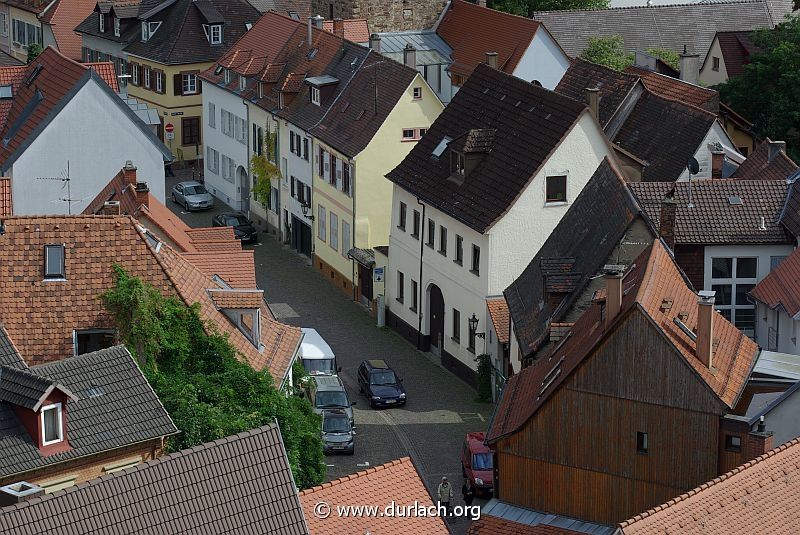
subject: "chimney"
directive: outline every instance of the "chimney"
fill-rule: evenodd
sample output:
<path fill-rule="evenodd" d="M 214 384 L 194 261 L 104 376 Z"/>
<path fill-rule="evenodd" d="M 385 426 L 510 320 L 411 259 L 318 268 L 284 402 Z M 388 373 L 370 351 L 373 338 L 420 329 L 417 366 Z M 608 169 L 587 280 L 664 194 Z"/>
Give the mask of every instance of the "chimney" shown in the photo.
<path fill-rule="evenodd" d="M 0 507 L 3 507 L 16 504 L 27 501 L 40 496 L 44 495 L 44 489 L 34 484 L 23 481 L 0 487 Z"/>
<path fill-rule="evenodd" d="M 333 31 L 334 35 L 343 39 L 344 37 L 344 21 L 340 18 L 336 18 L 333 22 Z"/>
<path fill-rule="evenodd" d="M 148 186 L 146 182 L 137 182 L 135 187 L 136 199 L 137 206 L 143 205 L 149 208 L 149 190 Z"/>
<path fill-rule="evenodd" d="M 315 26 L 315 17 L 309 17 L 307 24 L 307 44 L 309 51 L 312 45 L 313 39 L 313 29 Z"/>
<path fill-rule="evenodd" d="M 405 46 L 403 51 L 404 55 L 404 64 L 416 70 L 417 65 L 416 60 L 416 50 L 414 46 L 409 43 Z"/>
<path fill-rule="evenodd" d="M 121 215 L 121 210 L 120 201 L 105 201 L 101 209 L 100 214 L 105 215 Z"/>
<path fill-rule="evenodd" d="M 786 141 L 773 141 L 768 139 L 767 142 L 769 144 L 768 151 L 768 163 L 771 163 L 781 152 L 785 153 L 786 149 Z"/>
<path fill-rule="evenodd" d="M 370 34 L 369 43 L 369 48 L 375 52 L 380 53 L 381 51 L 381 37 L 376 33 Z"/>
<path fill-rule="evenodd" d="M 699 55 L 695 54 L 688 54 L 685 44 L 684 49 L 682 54 L 680 54 L 680 79 L 686 82 L 697 85 L 699 80 Z"/>
<path fill-rule="evenodd" d="M 660 209 L 659 222 L 659 235 L 670 250 L 674 252 L 675 246 L 675 228 L 677 204 L 674 198 L 674 191 L 670 191 L 662 200 Z"/>
<path fill-rule="evenodd" d="M 127 160 L 123 169 L 124 184 L 135 186 L 137 182 L 136 171 L 137 173 L 137 168 L 133 164 L 131 160 Z"/>
<path fill-rule="evenodd" d="M 586 98 L 586 102 L 589 108 L 590 112 L 595 119 L 599 121 L 599 94 L 600 90 L 597 88 L 586 88 L 585 91 Z"/>
<path fill-rule="evenodd" d="M 478 0 L 477 5 L 481 7 L 487 7 L 487 3 L 486 0 Z"/>
<path fill-rule="evenodd" d="M 696 331 L 696 356 L 709 370 L 712 366 L 713 336 L 713 327 L 715 291 L 700 291 L 698 299 L 698 315 Z"/>
<path fill-rule="evenodd" d="M 723 170 L 725 158 L 725 151 L 715 150 L 711 154 L 711 168 L 712 178 L 717 179 L 723 178 Z"/>
<path fill-rule="evenodd" d="M 494 68 L 492 69 L 497 69 L 497 58 L 498 54 L 495 52 L 486 52 L 485 55 L 485 62 L 488 66 Z"/>
<path fill-rule="evenodd" d="M 607 271 L 605 276 L 606 288 L 605 326 L 607 328 L 619 313 L 621 308 L 623 293 L 622 289 L 623 275 L 622 269 L 615 267 L 606 266 Z"/>
<path fill-rule="evenodd" d="M 324 29 L 323 28 L 324 19 L 321 15 L 317 15 L 313 17 L 313 26 L 320 30 Z"/>
<path fill-rule="evenodd" d="M 747 439 L 747 447 L 745 453 L 745 458 L 741 461 L 744 463 L 756 458 L 770 451 L 774 446 L 774 437 L 772 431 L 766 431 L 763 414 L 759 420 L 757 430 L 749 433 Z"/>

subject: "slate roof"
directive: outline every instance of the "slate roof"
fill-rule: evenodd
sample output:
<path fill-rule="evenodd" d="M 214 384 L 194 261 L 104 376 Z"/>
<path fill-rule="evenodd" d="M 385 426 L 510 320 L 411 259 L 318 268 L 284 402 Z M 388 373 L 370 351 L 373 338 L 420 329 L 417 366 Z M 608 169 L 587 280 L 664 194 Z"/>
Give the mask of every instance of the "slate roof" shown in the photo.
<path fill-rule="evenodd" d="M 561 321 L 582 290 L 607 262 L 610 254 L 624 236 L 631 223 L 641 214 L 640 207 L 629 191 L 620 173 L 606 159 L 600 165 L 536 255 L 521 274 L 504 292 L 505 297 L 521 352 L 525 357 L 536 350 L 548 333 L 550 323 Z M 545 290 L 568 294 L 564 305 L 553 310 L 545 294 Z M 566 284 L 560 288 L 548 287 L 554 277 Z"/>
<path fill-rule="evenodd" d="M 260 16 L 258 10 L 245 0 L 204 0 L 199 4 L 193 0 L 177 0 L 151 16 L 148 20 L 163 23 L 146 43 L 134 38 L 124 49 L 127 54 L 147 59 L 161 64 L 172 65 L 215 61 L 247 31 L 246 24 L 255 24 Z M 204 32 L 202 25 L 206 23 L 203 12 L 210 13 L 217 12 L 225 21 L 223 28 L 223 44 L 211 45 Z M 148 14 L 140 11 L 140 18 Z"/>
<path fill-rule="evenodd" d="M 450 58 L 453 50 L 438 34 L 431 30 L 420 30 L 416 31 L 392 32 L 380 33 L 381 41 L 381 54 L 400 62 L 404 61 L 403 50 L 407 44 L 411 44 L 416 50 L 417 65 L 448 65 L 452 62 Z"/>
<path fill-rule="evenodd" d="M 437 34 L 444 39 L 453 50 L 450 71 L 465 77 L 470 75 L 474 68 L 485 60 L 486 51 L 498 53 L 497 68 L 511 75 L 540 27 L 540 23 L 531 19 L 517 16 L 479 6 L 464 0 L 451 0 L 449 7 L 436 28 Z"/>
<path fill-rule="evenodd" d="M 311 0 L 248 0 L 250 4 L 254 7 L 261 13 L 265 13 L 269 11 L 275 11 L 289 17 L 292 13 L 296 13 L 299 21 L 305 21 L 310 17 L 314 15 Z"/>
<path fill-rule="evenodd" d="M 750 294 L 753 298 L 765 304 L 771 309 L 781 308 L 791 317 L 795 317 L 800 311 L 800 249 L 796 249 L 752 289 Z"/>
<path fill-rule="evenodd" d="M 488 311 L 499 342 L 504 344 L 509 342 L 510 330 L 510 318 L 508 306 L 504 297 L 491 297 L 486 299 Z"/>
<path fill-rule="evenodd" d="M 60 390 L 74 401 L 78 400 L 66 387 L 49 379 L 13 366 L 1 366 L 0 371 L 0 400 L 21 407 L 37 412 L 44 402 L 54 389 Z"/>
<path fill-rule="evenodd" d="M 641 78 L 646 88 L 655 94 L 667 99 L 682 102 L 702 109 L 718 115 L 720 102 L 718 91 L 683 81 L 677 78 L 638 67 L 632 66 L 625 71 Z"/>
<path fill-rule="evenodd" d="M 0 366 L 5 366 L 20 369 L 27 369 L 27 366 L 9 337 L 4 326 L 0 322 Z"/>
<path fill-rule="evenodd" d="M 105 1 L 97 1 L 96 9 L 74 27 L 74 31 L 79 34 L 83 34 L 107 40 L 111 42 L 125 45 L 141 38 L 141 30 L 140 21 L 136 18 L 142 5 L 147 4 L 138 0 L 127 0 Z M 100 13 L 106 14 L 110 13 L 120 18 L 120 36 L 115 36 L 113 30 L 106 27 L 106 31 L 101 33 L 99 29 L 99 17 Z"/>
<path fill-rule="evenodd" d="M 357 43 L 366 43 L 369 41 L 370 33 L 367 19 L 343 19 L 344 39 Z M 325 20 L 323 23 L 323 30 L 334 34 L 334 20 Z"/>
<path fill-rule="evenodd" d="M 800 439 L 795 439 L 735 469 L 661 505 L 619 524 L 620 532 L 624 534 L 703 533 L 734 534 L 744 529 L 770 533 L 797 533 L 800 529 L 800 517 L 795 514 L 797 501 L 800 497 Z"/>
<path fill-rule="evenodd" d="M 779 220 L 792 235 L 796 236 L 800 236 L 800 171 L 793 174 L 787 181 L 788 185 L 788 191 L 785 204 L 779 216 Z"/>
<path fill-rule="evenodd" d="M 403 518 L 385 517 L 350 517 L 346 518 L 333 514 L 322 520 L 314 514 L 314 505 L 321 501 L 334 505 L 373 505 L 383 507 L 393 501 L 398 504 L 418 503 L 422 507 L 432 507 L 434 503 L 413 463 L 408 456 L 379 466 L 372 467 L 368 469 L 300 492 L 300 499 L 310 531 L 315 535 L 339 535 L 343 533 L 373 533 L 385 535 L 403 535 L 411 533 L 440 534 L 444 535 L 450 533 L 443 519 L 437 516 L 407 516 Z"/>
<path fill-rule="evenodd" d="M 630 183 L 629 187 L 655 226 L 659 228 L 661 203 L 668 193 L 673 190 L 677 207 L 675 229 L 675 243 L 681 245 L 763 244 L 767 243 L 788 244 L 794 241 L 791 236 L 778 221 L 788 190 L 786 181 L 770 180 L 692 179 L 691 183 L 693 208 L 688 208 L 689 183 L 685 181 L 673 183 L 653 182 Z M 731 204 L 731 197 L 739 197 L 743 204 Z M 760 230 L 763 217 L 765 230 Z"/>
<path fill-rule="evenodd" d="M 77 61 L 82 60 L 82 36 L 73 30 L 92 13 L 97 3 L 97 0 L 55 0 L 40 17 L 41 21 L 51 27 L 58 50 L 66 56 Z"/>
<path fill-rule="evenodd" d="M 750 38 L 750 32 L 746 31 L 730 31 L 726 32 L 718 32 L 716 35 L 723 58 L 726 74 L 730 78 L 744 74 L 744 65 L 749 63 L 749 57 L 760 52 L 760 49 L 754 44 Z"/>
<path fill-rule="evenodd" d="M 26 62 L 19 60 L 13 56 L 6 52 L 0 50 L 0 66 L 24 66 Z"/>
<path fill-rule="evenodd" d="M 16 371 L 17 375 L 38 377 L 37 394 L 43 385 L 61 385 L 76 397 L 68 403 L 67 437 L 71 450 L 43 457 L 14 412 L 12 404 L 18 401 L 4 399 L 0 406 L 0 448 L 4 453 L 0 458 L 0 475 L 5 477 L 70 460 L 177 433 L 178 430 L 127 350 L 123 345 L 70 358 L 49 364 L 34 366 L 27 371 Z M 2 374 L 4 383 L 9 369 L 4 367 Z M 8 526 L 0 513 L 0 526 Z"/>
<path fill-rule="evenodd" d="M 0 177 L 0 218 L 12 215 L 13 211 L 13 203 L 11 181 L 10 177 Z"/>
<path fill-rule="evenodd" d="M 280 533 L 284 535 L 309 534 L 277 425 L 269 425 L 161 457 L 128 469 L 0 509 L 0 533 L 39 533 L 52 532 L 75 533 L 116 533 L 134 531 L 145 533 L 170 533 L 187 532 L 211 535 L 221 533 Z"/>
<path fill-rule="evenodd" d="M 798 171 L 800 167 L 786 154 L 785 149 L 781 151 L 769 162 L 770 139 L 768 138 L 760 144 L 732 174 L 731 178 L 754 180 L 762 179 L 773 180 L 785 180 Z"/>
<path fill-rule="evenodd" d="M 521 80 L 481 63 L 426 133 L 399 165 L 387 175 L 388 179 L 425 202 L 482 234 L 508 209 L 586 110 L 581 103 Z M 454 140 L 471 129 L 496 129 L 495 139 L 504 141 L 494 144 L 491 150 L 461 184 L 447 179 L 451 175 L 449 154 L 446 149 L 439 158 L 433 157 L 433 151 L 446 136 Z"/>
<path fill-rule="evenodd" d="M 783 20 L 784 16 L 792 12 L 792 0 L 719 0 L 692 4 L 643 6 L 622 8 L 551 11 L 538 11 L 533 13 L 533 19 L 543 22 L 569 56 L 578 56 L 584 51 L 591 37 L 618 35 L 623 36 L 626 52 L 643 51 L 647 48 L 666 48 L 680 53 L 685 44 L 690 53 L 705 54 L 709 48 L 716 32 L 730 30 L 750 30 L 758 28 L 772 28 Z"/>
<path fill-rule="evenodd" d="M 600 304 L 593 304 L 573 326 L 570 337 L 557 347 L 549 359 L 543 359 L 512 377 L 505 387 L 487 436 L 487 441 L 492 441 L 515 432 L 522 428 L 585 360 L 593 355 L 595 350 L 631 310 L 638 310 L 650 319 L 652 328 L 657 329 L 674 349 L 676 358 L 682 358 L 725 406 L 733 408 L 746 383 L 759 352 L 758 346 L 721 315 L 714 316 L 714 336 L 719 342 L 713 356 L 714 372 L 705 367 L 695 355 L 695 342 L 672 323 L 677 311 L 689 311 L 684 323 L 691 331 L 697 327 L 697 296 L 686 281 L 682 272 L 663 243 L 659 239 L 641 253 L 627 273 L 623 281 L 624 295 L 618 318 L 606 329 L 600 314 Z M 561 362 L 561 372 L 543 393 L 541 385 L 553 367 L 553 362 Z M 673 305 L 669 310 L 661 307 L 665 299 L 672 299 Z"/>

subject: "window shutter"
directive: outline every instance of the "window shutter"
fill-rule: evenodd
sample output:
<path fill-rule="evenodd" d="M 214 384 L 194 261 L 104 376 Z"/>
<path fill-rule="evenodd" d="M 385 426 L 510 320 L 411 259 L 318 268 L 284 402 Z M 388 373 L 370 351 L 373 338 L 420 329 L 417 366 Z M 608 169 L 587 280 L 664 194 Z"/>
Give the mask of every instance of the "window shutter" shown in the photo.
<path fill-rule="evenodd" d="M 199 72 L 195 75 L 196 77 L 196 84 L 197 94 L 201 94 L 202 92 L 202 81 L 199 76 Z"/>
<path fill-rule="evenodd" d="M 174 75 L 174 96 L 178 96 L 182 95 L 182 75 L 183 74 L 179 73 Z"/>

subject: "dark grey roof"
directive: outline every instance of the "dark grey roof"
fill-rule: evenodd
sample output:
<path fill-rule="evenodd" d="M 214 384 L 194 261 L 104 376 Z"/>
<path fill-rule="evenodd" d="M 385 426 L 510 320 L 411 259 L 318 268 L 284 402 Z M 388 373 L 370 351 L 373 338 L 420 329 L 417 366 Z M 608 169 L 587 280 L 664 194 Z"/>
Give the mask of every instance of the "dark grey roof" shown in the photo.
<path fill-rule="evenodd" d="M 605 159 L 536 255 L 523 272 L 504 292 L 515 331 L 523 356 L 529 356 L 543 342 L 548 332 L 550 322 L 560 322 L 588 282 L 603 266 L 632 223 L 642 212 L 617 171 Z M 562 304 L 556 308 L 545 293 L 547 291 L 565 296 Z"/>
<path fill-rule="evenodd" d="M 69 390 L 51 380 L 26 370 L 8 366 L 0 366 L 0 401 L 35 411 L 39 409 L 44 401 L 55 388 L 61 390 L 66 394 L 76 400 Z"/>
<path fill-rule="evenodd" d="M 543 23 L 569 56 L 579 56 L 586 48 L 591 37 L 622 35 L 628 52 L 643 51 L 647 48 L 665 48 L 680 52 L 685 44 L 689 52 L 705 56 L 717 31 L 745 31 L 760 28 L 772 28 L 783 20 L 784 16 L 792 12 L 792 0 L 732 0 L 680 5 L 642 6 L 623 8 L 588 10 L 543 11 L 533 13 L 533 18 Z"/>
<path fill-rule="evenodd" d="M 388 179 L 425 202 L 481 233 L 485 232 L 512 204 L 578 120 L 587 109 L 582 103 L 529 83 L 481 63 L 426 133 L 399 165 L 387 175 Z M 450 155 L 445 149 L 438 158 L 433 152 L 445 137 L 454 140 L 473 129 L 493 129 L 495 142 L 462 182 L 451 180 Z"/>
<path fill-rule="evenodd" d="M 17 417 L 11 404 L 7 402 L 0 402 L 0 469 L 0 477 L 24 472 L 40 467 L 177 433 L 178 430 L 124 345 L 29 368 L 31 373 L 63 386 L 78 398 L 68 404 L 67 435 L 71 450 L 45 457 L 41 455 Z"/>
<path fill-rule="evenodd" d="M 787 195 L 781 212 L 779 218 L 780 223 L 784 225 L 794 236 L 800 236 L 800 171 L 797 171 L 787 179 L 788 187 Z"/>
<path fill-rule="evenodd" d="M 277 425 L 269 425 L 171 454 L 98 479 L 0 509 L 0 533 L 189 533 L 202 534 L 237 533 L 303 535 L 309 532 Z"/>
<path fill-rule="evenodd" d="M 380 48 L 382 54 L 403 63 L 403 52 L 406 45 L 411 44 L 416 50 L 416 59 L 417 65 L 449 65 L 451 61 L 451 55 L 453 50 L 438 34 L 431 30 L 424 30 L 420 31 L 395 32 L 379 33 L 381 39 Z"/>
<path fill-rule="evenodd" d="M 0 366 L 6 366 L 18 369 L 27 369 L 27 366 L 17 350 L 14 346 L 6 331 L 4 326 L 0 323 Z"/>

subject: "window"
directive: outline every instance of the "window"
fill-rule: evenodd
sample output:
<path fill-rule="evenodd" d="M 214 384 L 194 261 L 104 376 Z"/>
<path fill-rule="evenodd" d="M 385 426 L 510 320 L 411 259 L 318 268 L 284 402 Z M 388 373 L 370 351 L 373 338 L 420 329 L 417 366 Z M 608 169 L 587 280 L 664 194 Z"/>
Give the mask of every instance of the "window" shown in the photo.
<path fill-rule="evenodd" d="M 197 85 L 197 75 L 193 73 L 182 73 L 182 94 L 194 94 L 198 92 Z"/>
<path fill-rule="evenodd" d="M 155 91 L 158 93 L 164 93 L 164 82 L 163 84 L 164 73 L 159 70 L 154 71 L 155 83 Z"/>
<path fill-rule="evenodd" d="M 332 249 L 338 251 L 338 216 L 334 212 L 330 212 L 330 231 L 329 244 Z"/>
<path fill-rule="evenodd" d="M 0 13 L 0 35 L 7 37 L 8 35 L 8 31 L 7 14 L 5 13 Z"/>
<path fill-rule="evenodd" d="M 428 221 L 427 235 L 427 239 L 426 243 L 429 248 L 434 248 L 435 236 L 435 230 L 436 226 L 434 221 L 429 218 Z"/>
<path fill-rule="evenodd" d="M 561 202 L 566 202 L 567 198 L 567 177 L 564 175 L 559 175 L 557 176 L 550 176 L 546 177 L 546 197 L 545 201 L 548 203 Z"/>
<path fill-rule="evenodd" d="M 290 152 L 294 154 L 295 154 L 295 136 L 294 132 L 290 130 Z"/>
<path fill-rule="evenodd" d="M 212 128 L 216 128 L 216 120 L 215 103 L 209 101 L 208 106 L 208 125 Z"/>
<path fill-rule="evenodd" d="M 60 403 L 56 403 L 42 407 L 41 412 L 41 420 L 43 445 L 47 445 L 59 442 L 63 440 L 62 419 L 62 407 Z"/>
<path fill-rule="evenodd" d="M 467 350 L 473 353 L 475 352 L 475 347 L 476 335 L 475 331 L 471 329 L 468 324 L 468 343 Z"/>
<path fill-rule="evenodd" d="M 770 259 L 770 271 L 774 270 L 775 269 L 779 266 L 781 262 L 787 258 L 787 256 L 771 256 Z"/>
<path fill-rule="evenodd" d="M 416 210 L 414 210 L 413 217 L 413 230 L 411 236 L 416 239 L 419 239 L 420 229 L 420 213 Z"/>
<path fill-rule="evenodd" d="M 715 56 L 713 57 L 712 58 L 712 70 L 715 71 L 719 71 L 720 69 L 720 58 Z"/>
<path fill-rule="evenodd" d="M 99 29 L 100 33 L 104 33 L 105 31 L 105 25 L 106 17 L 107 16 L 100 12 L 99 17 Z"/>
<path fill-rule="evenodd" d="M 214 174 L 219 174 L 219 152 L 207 145 L 207 154 L 206 158 L 208 171 Z"/>
<path fill-rule="evenodd" d="M 445 149 L 449 143 L 452 139 L 446 136 L 444 136 L 432 153 L 435 157 L 439 158 L 443 153 Z"/>
<path fill-rule="evenodd" d="M 448 240 L 447 232 L 447 228 L 440 225 L 439 230 L 440 228 L 440 240 L 439 253 L 445 256 L 447 255 L 447 238 Z"/>
<path fill-rule="evenodd" d="M 417 282 L 412 279 L 411 282 L 411 303 L 410 310 L 417 313 L 418 297 L 418 286 Z"/>
<path fill-rule="evenodd" d="M 351 166 L 343 161 L 342 164 L 342 179 L 341 188 L 342 192 L 350 196 L 351 194 Z"/>
<path fill-rule="evenodd" d="M 114 17 L 113 24 L 114 30 L 114 36 L 119 37 L 120 37 L 121 31 L 121 27 L 120 20 L 118 17 Z"/>
<path fill-rule="evenodd" d="M 224 82 L 225 86 L 231 82 L 231 72 L 230 70 L 226 68 L 223 75 Z"/>
<path fill-rule="evenodd" d="M 415 138 L 415 130 L 413 129 L 403 129 L 402 132 L 402 138 L 404 141 L 409 140 L 414 140 Z"/>
<path fill-rule="evenodd" d="M 459 235 L 456 235 L 456 252 L 454 260 L 454 263 L 457 263 L 459 265 L 463 265 L 463 237 Z"/>
<path fill-rule="evenodd" d="M 742 440 L 740 436 L 736 435 L 726 435 L 725 440 L 725 450 L 732 452 L 741 452 Z"/>
<path fill-rule="evenodd" d="M 338 182 L 340 169 L 339 170 L 337 157 L 332 153 L 330 155 L 330 172 L 329 174 L 330 184 L 336 187 Z"/>
<path fill-rule="evenodd" d="M 420 87 L 414 87 L 413 90 L 413 98 L 416 99 L 421 99 L 422 97 L 422 88 Z"/>
<path fill-rule="evenodd" d="M 200 132 L 201 126 L 199 117 L 184 117 L 181 122 L 182 134 L 182 145 L 195 145 L 200 143 Z"/>
<path fill-rule="evenodd" d="M 223 41 L 222 36 L 222 25 L 216 24 L 210 26 L 210 30 L 209 35 L 210 44 L 214 45 L 217 44 L 222 44 Z"/>
<path fill-rule="evenodd" d="M 474 244 L 473 243 L 472 247 L 471 270 L 470 271 L 476 275 L 479 275 L 480 269 L 480 247 Z"/>
<path fill-rule="evenodd" d="M 255 124 L 253 124 L 252 135 L 253 154 L 258 155 L 263 155 L 263 142 L 264 138 L 263 129 Z"/>
<path fill-rule="evenodd" d="M 270 190 L 270 209 L 273 213 L 278 214 L 279 212 L 279 190 L 273 185 Z"/>
<path fill-rule="evenodd" d="M 318 238 L 322 241 L 326 241 L 326 213 L 325 209 L 322 205 L 318 205 Z"/>
<path fill-rule="evenodd" d="M 460 342 L 460 311 L 454 308 L 453 308 L 452 331 L 452 340 L 456 342 Z"/>
<path fill-rule="evenodd" d="M 44 275 L 45 279 L 65 279 L 65 250 L 64 245 L 58 245 L 45 245 L 45 270 Z"/>
<path fill-rule="evenodd" d="M 755 305 L 748 301 L 747 293 L 752 290 L 757 282 L 758 268 L 758 259 L 754 257 L 728 258 L 720 257 L 711 259 L 711 289 L 715 291 L 715 309 L 747 335 L 752 337 L 755 333 Z"/>
<path fill-rule="evenodd" d="M 248 142 L 247 137 L 247 124 L 246 120 L 235 116 L 234 115 L 236 123 L 236 139 L 243 145 L 247 146 Z"/>
<path fill-rule="evenodd" d="M 398 270 L 397 287 L 397 295 L 396 300 L 401 303 L 405 302 L 404 301 L 404 274 Z"/>
<path fill-rule="evenodd" d="M 451 173 L 463 176 L 464 174 L 464 156 L 462 153 L 455 151 L 450 151 L 451 160 L 450 163 L 450 169 Z"/>
<path fill-rule="evenodd" d="M 644 432 L 637 432 L 636 441 L 636 445 L 637 453 L 643 454 L 647 454 L 649 445 L 648 444 L 648 433 Z"/>
<path fill-rule="evenodd" d="M 326 159 L 327 153 L 320 145 L 318 155 L 318 173 L 321 178 L 325 177 L 325 172 L 327 157 Z"/>
<path fill-rule="evenodd" d="M 116 344 L 116 336 L 114 330 L 104 329 L 87 329 L 85 330 L 76 330 L 73 334 L 74 354 L 75 356 L 93 352 L 112 347 Z"/>
<path fill-rule="evenodd" d="M 343 257 L 347 258 L 347 255 L 350 249 L 350 237 L 351 239 L 350 230 L 350 224 L 346 221 L 342 220 L 342 246 L 341 253 Z"/>
<path fill-rule="evenodd" d="M 307 138 L 303 138 L 303 158 L 305 161 L 309 161 L 309 141 Z"/>
<path fill-rule="evenodd" d="M 150 89 L 151 87 L 151 67 L 147 66 L 144 66 L 143 71 L 143 87 Z"/>
<path fill-rule="evenodd" d="M 246 87 L 247 81 L 246 77 L 240 75 L 239 78 L 239 89 L 240 91 L 244 91 Z"/>
<path fill-rule="evenodd" d="M 319 106 L 321 101 L 320 96 L 320 89 L 312 86 L 311 89 L 310 96 L 311 94 L 311 103 L 315 104 L 315 105 Z"/>
<path fill-rule="evenodd" d="M 131 79 L 132 83 L 135 87 L 139 85 L 139 75 L 140 67 L 139 65 L 135 63 L 131 63 Z"/>
<path fill-rule="evenodd" d="M 41 28 L 17 19 L 12 19 L 13 41 L 25 47 L 35 43 L 42 44 Z"/>
<path fill-rule="evenodd" d="M 399 204 L 399 218 L 397 227 L 405 232 L 406 225 L 407 211 L 407 207 L 405 203 L 401 202 Z"/>

